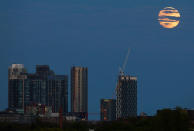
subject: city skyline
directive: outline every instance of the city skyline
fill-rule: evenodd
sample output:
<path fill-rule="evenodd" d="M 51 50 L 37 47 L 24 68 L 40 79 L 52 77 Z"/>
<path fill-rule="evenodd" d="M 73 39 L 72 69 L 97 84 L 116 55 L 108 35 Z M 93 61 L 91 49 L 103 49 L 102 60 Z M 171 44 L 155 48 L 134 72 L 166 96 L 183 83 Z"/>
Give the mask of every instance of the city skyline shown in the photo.
<path fill-rule="evenodd" d="M 35 73 L 29 73 L 23 64 L 12 64 L 8 69 L 8 107 L 4 111 L 17 113 L 26 115 L 27 114 L 36 114 L 35 111 L 41 109 L 40 111 L 42 115 L 47 117 L 56 114 L 66 117 L 67 119 L 71 119 L 73 117 L 84 120 L 88 120 L 88 116 L 92 114 L 95 115 L 99 114 L 100 120 L 105 121 L 117 120 L 121 119 L 125 119 L 129 117 L 137 117 L 137 77 L 133 76 L 125 75 L 124 70 L 124 66 L 120 71 L 118 78 L 117 86 L 115 90 L 116 92 L 116 99 L 100 99 L 100 113 L 94 113 L 88 112 L 88 67 L 73 66 L 71 69 L 70 83 L 71 83 L 69 88 L 68 84 L 68 75 L 56 75 L 54 71 L 50 69 L 49 65 L 36 65 L 36 69 Z M 67 93 L 70 87 L 71 93 Z M 67 109 L 70 104 L 71 109 L 69 110 Z M 129 50 L 126 57 L 128 59 Z M 70 96 L 71 100 L 67 101 Z M 127 61 L 124 63 L 127 64 Z"/>
<path fill-rule="evenodd" d="M 126 74 L 138 77 L 138 114 L 142 111 L 150 115 L 155 114 L 157 109 L 180 106 L 184 108 L 194 108 L 193 99 L 194 84 L 193 80 L 194 76 L 194 63 L 193 59 L 194 55 L 194 29 L 193 25 L 194 21 L 194 16 L 193 1 L 161 1 L 157 0 L 139 1 L 123 1 L 109 0 L 105 1 L 101 0 L 95 0 L 93 1 L 85 0 L 77 2 L 73 1 L 45 1 L 41 0 L 37 1 L 27 1 L 21 0 L 17 1 L 0 1 L 0 14 L 1 18 L 0 25 L 0 34 L 1 38 L 0 53 L 1 62 L 0 75 L 1 84 L 0 101 L 0 111 L 8 107 L 8 79 L 7 67 L 13 63 L 23 63 L 29 72 L 33 72 L 35 68 L 34 64 L 49 65 L 58 74 L 66 74 L 70 76 L 70 67 L 77 66 L 88 67 L 89 71 L 88 92 L 88 112 L 99 112 L 100 108 L 99 100 L 103 98 L 111 98 L 116 86 L 119 66 L 121 66 L 128 48 L 131 49 L 127 66 L 125 70 Z M 158 13 L 166 7 L 172 7 L 180 12 L 180 21 L 177 27 L 170 29 L 163 28 L 158 21 Z M 141 90 L 139 89 L 143 89 L 143 98 L 141 98 Z M 141 109 L 140 100 L 143 100 Z M 99 119 L 94 116 L 90 119 Z"/>

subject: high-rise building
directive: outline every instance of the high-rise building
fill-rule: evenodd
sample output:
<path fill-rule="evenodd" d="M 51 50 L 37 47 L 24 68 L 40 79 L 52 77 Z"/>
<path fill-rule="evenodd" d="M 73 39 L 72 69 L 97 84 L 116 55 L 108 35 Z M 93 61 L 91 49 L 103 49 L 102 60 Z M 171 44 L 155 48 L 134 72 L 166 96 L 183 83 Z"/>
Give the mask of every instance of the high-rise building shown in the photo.
<path fill-rule="evenodd" d="M 66 75 L 55 75 L 55 73 L 51 70 L 50 69 L 48 65 L 37 65 L 36 68 L 36 73 L 34 73 L 28 74 L 25 69 L 23 65 L 17 64 L 13 64 L 9 69 L 9 108 L 18 110 L 19 109 L 24 111 L 25 107 L 33 104 L 39 104 L 52 107 L 52 111 L 54 112 L 58 112 L 62 108 L 63 113 L 67 113 L 68 111 L 68 79 Z"/>
<path fill-rule="evenodd" d="M 57 75 L 53 77 L 49 77 L 48 80 L 47 94 L 46 101 L 47 99 L 46 105 L 51 106 L 52 106 L 52 111 L 55 112 L 60 112 L 58 111 L 62 108 L 63 113 L 67 113 L 68 111 L 68 77 L 65 75 Z"/>
<path fill-rule="evenodd" d="M 68 77 L 65 75 L 55 75 L 55 73 L 51 70 L 50 69 L 48 65 L 37 65 L 36 68 L 36 73 L 34 74 L 29 75 L 31 80 L 32 94 L 33 98 L 32 102 L 34 103 L 38 103 L 53 107 L 52 108 L 52 111 L 55 112 L 59 112 L 60 108 L 62 108 L 63 113 L 69 112 L 68 111 Z"/>
<path fill-rule="evenodd" d="M 75 112 L 79 113 L 80 112 L 87 113 L 88 111 L 88 69 L 83 67 L 72 67 L 71 70 L 71 112 Z"/>
<path fill-rule="evenodd" d="M 54 72 L 51 70 L 50 69 L 48 65 L 36 65 L 36 72 L 31 74 L 28 74 L 28 78 L 30 81 L 31 92 L 32 100 L 33 105 L 34 103 L 39 104 L 48 104 L 47 97 L 48 99 L 48 79 L 50 78 L 54 78 L 55 76 Z"/>
<path fill-rule="evenodd" d="M 124 119 L 129 117 L 133 117 L 137 116 L 137 77 L 129 76 L 120 75 L 118 79 L 118 85 L 116 91 L 116 118 L 119 119 Z"/>
<path fill-rule="evenodd" d="M 9 67 L 8 72 L 8 107 L 11 109 L 19 111 L 17 112 L 22 112 L 24 111 L 24 107 L 30 100 L 30 95 L 29 97 L 30 92 L 29 83 L 27 78 L 27 74 L 26 70 L 22 64 L 13 64 Z"/>
<path fill-rule="evenodd" d="M 104 121 L 109 121 L 116 120 L 116 100 L 114 99 L 101 99 L 100 106 L 100 108 L 101 112 L 100 110 L 101 120 Z"/>

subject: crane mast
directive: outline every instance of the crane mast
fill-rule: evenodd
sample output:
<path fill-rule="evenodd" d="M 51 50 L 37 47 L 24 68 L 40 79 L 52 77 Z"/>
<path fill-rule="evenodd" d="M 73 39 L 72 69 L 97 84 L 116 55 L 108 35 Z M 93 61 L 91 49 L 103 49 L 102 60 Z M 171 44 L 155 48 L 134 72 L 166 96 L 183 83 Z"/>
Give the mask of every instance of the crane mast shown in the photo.
<path fill-rule="evenodd" d="M 128 51 L 125 58 L 122 68 L 120 66 L 120 75 L 124 75 L 124 71 L 126 67 L 128 60 L 128 58 L 130 54 L 130 48 L 128 48 Z"/>

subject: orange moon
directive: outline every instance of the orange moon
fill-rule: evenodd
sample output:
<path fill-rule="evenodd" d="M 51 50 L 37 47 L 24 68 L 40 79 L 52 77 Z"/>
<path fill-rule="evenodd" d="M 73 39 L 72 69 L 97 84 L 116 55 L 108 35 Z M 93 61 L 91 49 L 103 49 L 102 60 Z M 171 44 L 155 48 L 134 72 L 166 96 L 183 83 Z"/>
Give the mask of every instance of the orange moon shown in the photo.
<path fill-rule="evenodd" d="M 169 28 L 169 29 L 177 27 L 180 22 L 180 20 L 179 20 L 181 16 L 179 12 L 175 8 L 171 7 L 165 7 L 164 9 L 160 11 L 158 17 L 159 17 L 158 20 L 161 26 L 165 28 Z"/>

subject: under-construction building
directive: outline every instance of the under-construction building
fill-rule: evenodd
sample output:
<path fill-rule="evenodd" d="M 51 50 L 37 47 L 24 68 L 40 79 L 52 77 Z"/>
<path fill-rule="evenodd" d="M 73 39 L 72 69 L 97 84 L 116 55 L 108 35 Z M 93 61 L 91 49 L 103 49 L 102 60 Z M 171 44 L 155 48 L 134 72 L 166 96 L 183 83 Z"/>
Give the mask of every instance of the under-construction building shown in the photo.
<path fill-rule="evenodd" d="M 129 117 L 133 117 L 137 116 L 137 77 L 122 75 L 121 74 L 118 78 L 118 84 L 116 90 L 116 118 L 119 119 L 125 119 Z"/>

